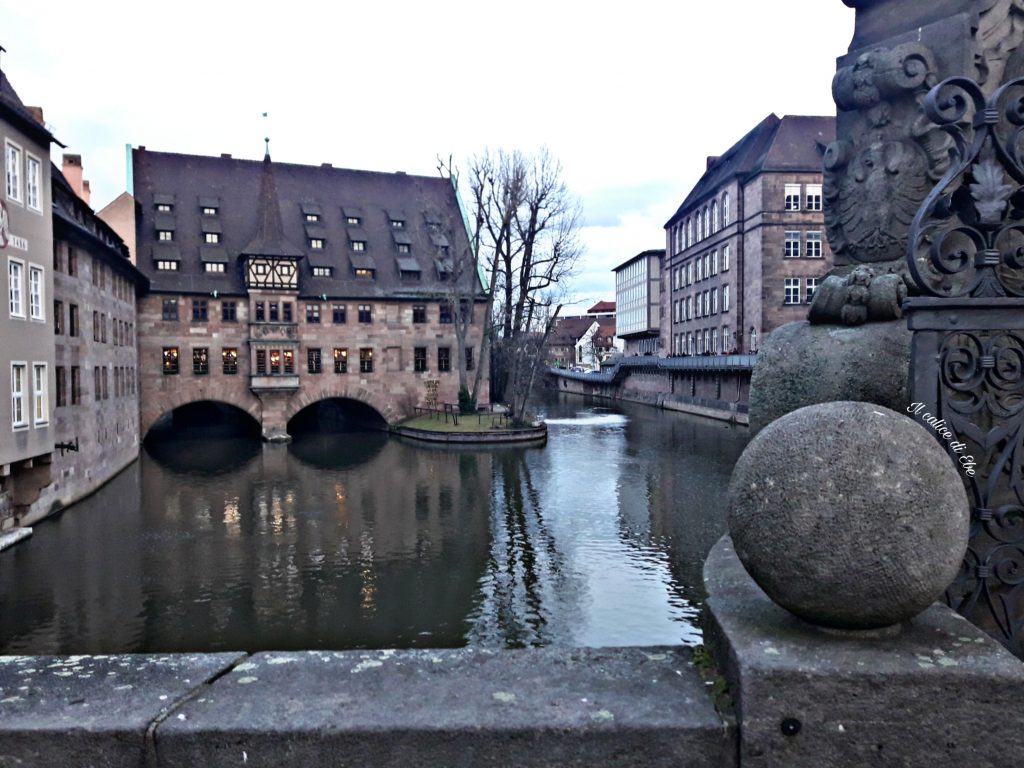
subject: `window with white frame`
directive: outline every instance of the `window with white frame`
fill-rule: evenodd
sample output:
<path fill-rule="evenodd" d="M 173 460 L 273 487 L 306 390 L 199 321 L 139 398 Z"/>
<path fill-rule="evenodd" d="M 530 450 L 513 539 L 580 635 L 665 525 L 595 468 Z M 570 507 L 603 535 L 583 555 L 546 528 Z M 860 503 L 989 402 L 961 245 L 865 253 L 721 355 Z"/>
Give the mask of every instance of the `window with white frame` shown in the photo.
<path fill-rule="evenodd" d="M 156 265 L 158 271 L 178 271 L 178 262 L 173 260 L 157 260 Z"/>
<path fill-rule="evenodd" d="M 9 258 L 8 267 L 9 309 L 10 317 L 25 318 L 25 312 L 23 296 L 24 290 L 24 262 L 13 258 Z"/>
<path fill-rule="evenodd" d="M 708 237 L 711 233 L 710 228 L 710 222 L 708 206 L 703 209 L 702 232 L 702 238 Z"/>
<path fill-rule="evenodd" d="M 723 326 L 721 333 L 721 349 L 723 354 L 727 354 L 732 351 L 732 342 L 728 326 Z"/>
<path fill-rule="evenodd" d="M 226 265 L 224 263 L 216 262 L 204 262 L 204 268 L 206 273 L 225 273 L 225 269 Z M 173 263 L 177 262 L 170 262 Z"/>
<path fill-rule="evenodd" d="M 784 209 L 787 211 L 796 211 L 800 210 L 801 186 L 798 184 L 786 184 L 784 187 Z"/>
<path fill-rule="evenodd" d="M 703 312 L 706 317 L 710 314 L 710 307 L 711 301 L 710 297 L 711 291 L 706 289 L 703 293 Z"/>
<path fill-rule="evenodd" d="M 157 230 L 157 240 L 164 242 L 168 242 L 173 241 L 173 230 Z"/>
<path fill-rule="evenodd" d="M 695 266 L 695 272 L 696 282 L 702 280 L 702 260 L 700 256 L 695 259 L 696 268 Z"/>
<path fill-rule="evenodd" d="M 725 244 L 722 249 L 722 264 L 721 268 L 723 272 L 729 271 L 730 265 L 730 248 L 728 244 Z"/>
<path fill-rule="evenodd" d="M 703 349 L 706 353 L 712 351 L 711 346 L 711 338 L 712 338 L 710 329 L 705 328 L 703 332 Z"/>
<path fill-rule="evenodd" d="M 801 301 L 801 293 L 800 278 L 785 278 L 784 283 L 784 304 L 799 304 Z"/>
<path fill-rule="evenodd" d="M 730 222 L 730 197 L 728 192 L 724 192 L 722 200 L 722 226 L 727 227 Z"/>
<path fill-rule="evenodd" d="M 811 303 L 819 281 L 819 278 L 815 277 L 809 277 L 805 279 L 805 301 L 809 304 Z"/>
<path fill-rule="evenodd" d="M 711 224 L 710 233 L 714 233 L 718 231 L 719 227 L 719 212 L 717 200 L 712 202 L 711 207 Z"/>
<path fill-rule="evenodd" d="M 30 265 L 29 270 L 29 313 L 31 319 L 40 321 L 45 320 L 44 309 L 44 272 L 42 267 Z"/>
<path fill-rule="evenodd" d="M 702 294 L 698 292 L 694 297 L 694 317 L 699 319 L 702 315 L 702 305 L 703 307 Z"/>
<path fill-rule="evenodd" d="M 26 154 L 26 204 L 30 209 L 41 212 L 42 210 L 41 167 L 41 161 L 31 154 Z"/>
<path fill-rule="evenodd" d="M 688 320 L 692 319 L 692 298 L 688 296 L 685 300 L 685 319 Z"/>
<path fill-rule="evenodd" d="M 757 330 L 752 327 L 750 333 L 750 350 L 755 353 L 758 349 L 758 335 Z"/>
<path fill-rule="evenodd" d="M 687 219 L 686 247 L 690 247 L 695 241 L 694 234 L 694 223 L 693 219 Z"/>
<path fill-rule="evenodd" d="M 719 259 L 718 250 L 711 252 L 711 275 L 717 275 L 719 270 Z"/>
<path fill-rule="evenodd" d="M 711 315 L 717 314 L 718 310 L 718 289 L 716 288 L 711 291 Z"/>
<path fill-rule="evenodd" d="M 692 260 L 687 266 L 687 284 L 689 285 L 695 283 L 694 270 L 694 264 Z"/>
<path fill-rule="evenodd" d="M 800 256 L 800 231 L 786 231 L 784 235 L 784 257 L 789 258 L 795 258 Z"/>
<path fill-rule="evenodd" d="M 25 407 L 25 393 L 27 374 L 27 365 L 23 363 L 11 363 L 11 420 L 13 429 L 24 428 L 28 426 L 27 414 Z"/>
<path fill-rule="evenodd" d="M 822 211 L 822 185 L 818 184 L 808 184 L 806 187 L 806 195 L 805 200 L 807 211 Z"/>
<path fill-rule="evenodd" d="M 806 245 L 806 256 L 813 258 L 821 258 L 823 254 L 822 251 L 822 233 L 819 231 L 810 231 L 805 233 Z"/>
<path fill-rule="evenodd" d="M 211 232 L 204 232 L 204 242 L 207 244 L 219 244 L 220 240 L 220 236 L 219 233 Z"/>
<path fill-rule="evenodd" d="M 49 420 L 47 363 L 33 363 L 33 421 L 36 426 L 47 424 Z"/>
<path fill-rule="evenodd" d="M 6 188 L 6 198 L 19 203 L 23 200 L 22 191 L 21 165 L 22 161 L 22 151 L 19 146 L 7 141 L 5 152 Z"/>
<path fill-rule="evenodd" d="M 722 312 L 728 312 L 730 308 L 730 286 L 725 284 L 722 288 Z"/>
<path fill-rule="evenodd" d="M 702 258 L 703 265 L 702 268 L 702 272 L 705 278 L 707 278 L 711 275 L 710 268 L 710 254 L 705 253 Z"/>

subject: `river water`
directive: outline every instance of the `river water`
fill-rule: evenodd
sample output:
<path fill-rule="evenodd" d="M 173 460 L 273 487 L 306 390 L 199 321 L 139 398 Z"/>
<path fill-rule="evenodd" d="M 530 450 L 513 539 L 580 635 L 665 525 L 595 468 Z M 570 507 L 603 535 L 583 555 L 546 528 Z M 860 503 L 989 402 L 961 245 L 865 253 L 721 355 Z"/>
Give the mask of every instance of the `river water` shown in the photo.
<path fill-rule="evenodd" d="M 549 422 L 549 442 L 544 448 L 441 449 L 370 432 L 302 436 L 286 447 L 239 438 L 184 437 L 145 448 L 139 461 L 90 498 L 36 527 L 33 537 L 0 554 L 0 653 L 82 653 L 430 647 L 612 646 L 698 643 L 702 560 L 724 529 L 723 495 L 731 469 L 749 437 L 745 428 L 639 406 L 607 407 L 575 397 L 553 395 L 537 407 Z"/>

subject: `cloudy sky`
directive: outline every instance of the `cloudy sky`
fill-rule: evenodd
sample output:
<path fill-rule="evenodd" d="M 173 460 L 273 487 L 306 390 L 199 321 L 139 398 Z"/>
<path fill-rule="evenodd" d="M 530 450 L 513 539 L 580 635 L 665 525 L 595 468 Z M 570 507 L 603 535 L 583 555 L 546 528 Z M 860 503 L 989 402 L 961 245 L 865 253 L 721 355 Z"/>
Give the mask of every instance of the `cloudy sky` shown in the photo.
<path fill-rule="evenodd" d="M 266 134 L 276 161 L 436 175 L 437 156 L 453 156 L 458 164 L 489 147 L 531 151 L 545 145 L 562 163 L 567 184 L 583 203 L 586 254 L 572 288 L 580 302 L 614 298 L 613 267 L 644 249 L 664 247 L 663 225 L 703 172 L 706 156 L 720 154 L 768 114 L 835 114 L 829 90 L 837 56 L 845 52 L 853 32 L 853 12 L 837 0 L 686 0 L 608 4 L 523 0 L 512 3 L 460 2 L 363 2 L 250 4 L 184 0 L 174 3 L 56 1 L 45 4 L 11 3 L 4 10 L 0 42 L 7 50 L 0 63 L 25 103 L 44 106 L 47 123 L 70 152 L 81 153 L 97 209 L 125 189 L 125 144 L 144 145 L 153 150 L 260 158 Z"/>

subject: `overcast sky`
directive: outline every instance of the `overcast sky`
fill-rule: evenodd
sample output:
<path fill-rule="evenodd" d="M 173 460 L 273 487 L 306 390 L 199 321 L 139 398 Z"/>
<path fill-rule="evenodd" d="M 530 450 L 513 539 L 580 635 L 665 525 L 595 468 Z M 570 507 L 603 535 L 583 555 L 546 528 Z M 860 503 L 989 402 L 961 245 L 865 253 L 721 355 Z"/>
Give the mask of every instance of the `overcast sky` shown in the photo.
<path fill-rule="evenodd" d="M 7 50 L 0 63 L 25 104 L 44 106 L 46 120 L 69 152 L 81 153 L 97 210 L 125 189 L 125 144 L 144 145 L 153 150 L 260 158 L 267 134 L 275 161 L 436 175 L 437 155 L 452 155 L 458 164 L 486 148 L 533 150 L 544 145 L 563 163 L 566 184 L 583 201 L 585 255 L 572 289 L 581 302 L 614 298 L 613 267 L 645 249 L 664 247 L 663 226 L 704 170 L 706 156 L 720 154 L 768 114 L 835 114 L 829 88 L 837 57 L 845 52 L 852 36 L 854 12 L 837 0 L 687 0 L 598 4 L 577 2 L 365 2 L 248 4 L 221 2 L 57 2 L 8 4 L 3 13 L 0 42 Z"/>

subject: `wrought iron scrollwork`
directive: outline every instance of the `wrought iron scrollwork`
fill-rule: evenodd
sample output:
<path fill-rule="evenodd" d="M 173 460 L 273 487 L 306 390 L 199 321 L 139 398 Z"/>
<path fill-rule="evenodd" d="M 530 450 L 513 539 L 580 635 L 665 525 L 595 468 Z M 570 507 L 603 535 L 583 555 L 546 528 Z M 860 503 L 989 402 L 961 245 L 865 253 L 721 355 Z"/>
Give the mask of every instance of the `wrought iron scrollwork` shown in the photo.
<path fill-rule="evenodd" d="M 943 81 L 930 90 L 923 102 L 924 115 L 952 139 L 949 168 L 927 196 L 911 224 L 907 269 L 922 294 L 943 297 L 1024 297 L 1024 160 L 1024 77 L 1004 83 L 987 100 L 979 84 L 965 77 L 953 77 Z"/>

